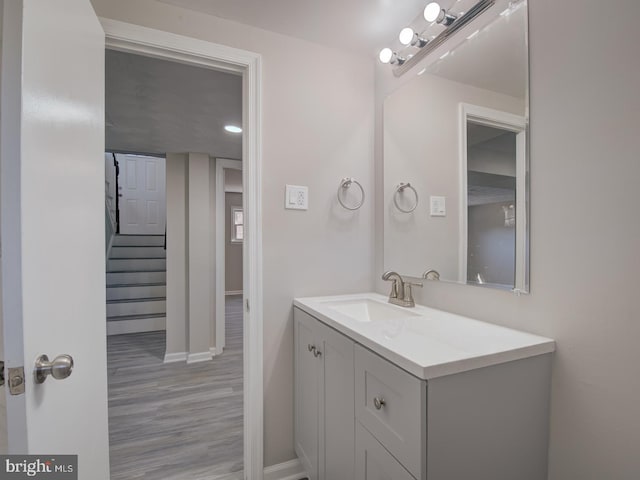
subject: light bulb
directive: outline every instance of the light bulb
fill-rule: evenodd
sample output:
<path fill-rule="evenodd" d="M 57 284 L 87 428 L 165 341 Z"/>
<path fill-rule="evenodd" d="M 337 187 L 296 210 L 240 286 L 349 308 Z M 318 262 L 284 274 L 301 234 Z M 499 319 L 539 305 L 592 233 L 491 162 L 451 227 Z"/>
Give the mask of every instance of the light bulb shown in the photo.
<path fill-rule="evenodd" d="M 413 29 L 409 27 L 405 27 L 407 28 L 402 29 L 399 35 L 399 39 L 400 43 L 404 45 L 408 45 L 412 43 L 415 34 Z"/>
<path fill-rule="evenodd" d="M 227 125 L 223 128 L 228 132 L 233 133 L 241 133 L 242 131 L 242 129 L 240 127 L 232 125 Z"/>
<path fill-rule="evenodd" d="M 393 56 L 393 51 L 389 48 L 384 48 L 380 51 L 379 56 L 379 58 L 382 63 L 387 64 L 390 62 Z"/>
<path fill-rule="evenodd" d="M 433 22 L 437 20 L 442 10 L 441 6 L 436 2 L 431 2 L 425 7 L 424 12 L 424 17 L 427 22 Z"/>

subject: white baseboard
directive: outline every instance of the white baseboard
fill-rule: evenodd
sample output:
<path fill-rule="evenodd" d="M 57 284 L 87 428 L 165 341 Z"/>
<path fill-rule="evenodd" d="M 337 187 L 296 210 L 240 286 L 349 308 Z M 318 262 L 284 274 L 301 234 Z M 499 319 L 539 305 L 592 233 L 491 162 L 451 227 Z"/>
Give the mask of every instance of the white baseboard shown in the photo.
<path fill-rule="evenodd" d="M 148 332 L 155 331 L 164 331 L 166 328 L 166 317 L 155 317 L 149 318 L 131 320 L 107 321 L 107 336 L 113 335 Z"/>
<path fill-rule="evenodd" d="M 212 359 L 212 355 L 210 351 L 204 351 L 206 352 L 190 353 L 188 354 L 187 359 L 187 363 L 191 364 L 192 363 L 207 361 Z"/>
<path fill-rule="evenodd" d="M 214 357 L 218 355 L 218 353 L 216 347 L 211 347 L 210 350 L 211 356 Z M 222 353 L 221 351 L 220 353 Z"/>
<path fill-rule="evenodd" d="M 232 291 L 225 291 L 225 296 L 238 295 L 239 295 L 243 294 L 243 290 L 234 290 Z"/>
<path fill-rule="evenodd" d="M 182 362 L 186 361 L 188 356 L 187 352 L 177 352 L 175 353 L 165 353 L 164 359 L 164 363 L 169 363 Z"/>
<path fill-rule="evenodd" d="M 303 468 L 301 462 L 297 459 L 264 468 L 264 480 L 299 480 L 307 476 L 307 475 Z"/>

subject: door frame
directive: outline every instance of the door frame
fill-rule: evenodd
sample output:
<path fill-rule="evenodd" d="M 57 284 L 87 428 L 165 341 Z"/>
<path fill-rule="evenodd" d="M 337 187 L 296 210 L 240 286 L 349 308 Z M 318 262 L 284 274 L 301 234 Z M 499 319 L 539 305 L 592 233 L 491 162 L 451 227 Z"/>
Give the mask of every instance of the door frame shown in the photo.
<path fill-rule="evenodd" d="M 104 18 L 100 18 L 106 37 L 106 48 L 115 50 L 165 59 L 242 75 L 243 81 L 243 202 L 246 238 L 243 244 L 244 334 L 243 342 L 244 432 L 244 478 L 263 480 L 263 317 L 261 180 L 262 176 L 261 121 L 261 56 L 256 53 L 145 27 Z"/>
<path fill-rule="evenodd" d="M 468 232 L 467 152 L 467 124 L 469 120 L 479 124 L 512 132 L 516 134 L 516 247 L 514 292 L 526 292 L 527 284 L 526 275 L 528 270 L 526 251 L 527 247 L 526 184 L 527 161 L 526 148 L 527 122 L 525 117 L 498 110 L 466 103 L 459 103 L 459 195 L 460 209 L 459 213 L 458 282 L 467 283 Z"/>
<path fill-rule="evenodd" d="M 225 338 L 226 332 L 225 318 L 226 272 L 226 232 L 225 177 L 225 169 L 229 169 L 242 170 L 242 161 L 219 158 L 215 158 L 215 194 L 216 198 L 215 209 L 216 220 L 215 245 L 215 288 L 216 292 L 215 297 L 215 354 L 218 355 L 222 353 L 226 344 Z"/>

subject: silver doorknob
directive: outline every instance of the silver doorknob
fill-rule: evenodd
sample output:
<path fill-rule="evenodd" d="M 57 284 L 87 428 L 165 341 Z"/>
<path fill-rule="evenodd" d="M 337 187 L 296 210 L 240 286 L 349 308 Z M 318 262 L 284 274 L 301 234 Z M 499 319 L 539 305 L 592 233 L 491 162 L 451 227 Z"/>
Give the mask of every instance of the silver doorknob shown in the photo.
<path fill-rule="evenodd" d="M 47 355 L 42 355 L 36 360 L 34 373 L 36 383 L 43 384 L 49 375 L 58 380 L 65 379 L 71 375 L 74 365 L 73 358 L 69 355 L 63 354 L 57 356 L 51 363 Z"/>

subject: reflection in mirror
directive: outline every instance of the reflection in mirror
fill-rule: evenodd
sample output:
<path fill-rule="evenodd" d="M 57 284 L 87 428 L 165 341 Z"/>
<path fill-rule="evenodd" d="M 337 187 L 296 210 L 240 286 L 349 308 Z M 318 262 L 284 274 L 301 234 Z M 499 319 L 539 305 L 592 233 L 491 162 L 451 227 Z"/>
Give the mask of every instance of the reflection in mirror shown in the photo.
<path fill-rule="evenodd" d="M 500 1 L 461 32 L 461 38 L 451 37 L 446 45 L 447 51 L 442 53 L 416 76 L 388 97 L 384 105 L 384 266 L 409 276 L 419 277 L 429 270 L 436 270 L 428 278 L 524 292 L 528 290 L 527 178 L 528 167 L 527 148 L 528 100 L 527 83 L 528 61 L 526 38 L 527 14 L 526 0 L 514 2 Z M 398 185 L 411 184 L 421 201 L 413 211 L 400 207 L 414 200 L 405 190 L 398 193 Z"/>

